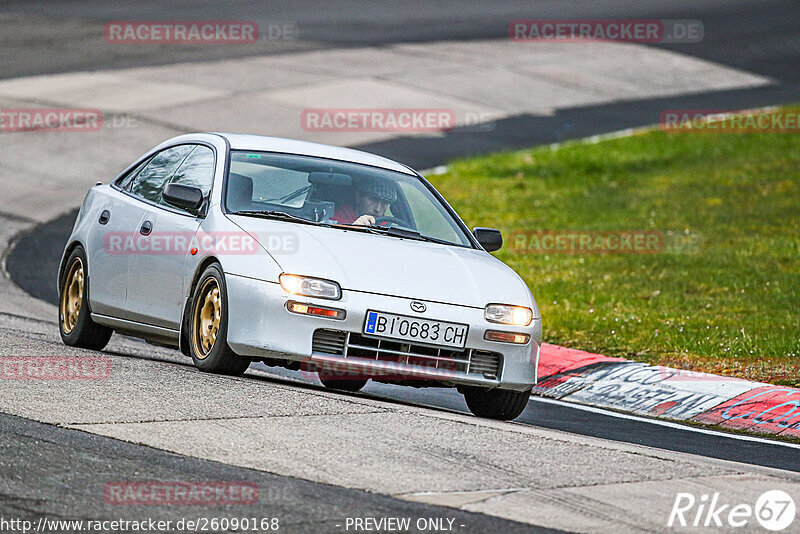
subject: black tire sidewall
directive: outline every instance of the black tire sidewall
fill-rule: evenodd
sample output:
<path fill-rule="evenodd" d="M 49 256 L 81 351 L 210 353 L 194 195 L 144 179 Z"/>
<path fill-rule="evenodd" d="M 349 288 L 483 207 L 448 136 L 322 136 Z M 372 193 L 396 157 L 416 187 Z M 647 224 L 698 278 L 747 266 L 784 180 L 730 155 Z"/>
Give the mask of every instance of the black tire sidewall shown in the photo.
<path fill-rule="evenodd" d="M 66 263 L 60 278 L 59 284 L 58 324 L 61 337 L 64 342 L 69 345 L 76 345 L 80 342 L 81 334 L 93 326 L 90 315 L 91 313 L 88 302 L 88 264 L 84 250 L 81 246 L 77 246 L 70 255 Z M 81 299 L 81 307 L 77 321 L 72 330 L 68 333 L 64 332 L 63 325 L 62 306 L 63 293 L 66 289 L 66 278 L 69 274 L 75 258 L 79 258 L 82 262 L 84 274 L 84 287 Z"/>
<path fill-rule="evenodd" d="M 356 380 L 342 380 L 332 379 L 325 375 L 318 373 L 319 381 L 328 389 L 334 389 L 353 392 L 361 390 L 367 383 L 368 379 Z"/>
<path fill-rule="evenodd" d="M 468 387 L 464 393 L 465 400 L 472 414 L 481 417 L 503 420 L 512 420 L 519 416 L 524 410 L 530 397 L 531 391 L 519 391 L 495 389 L 488 390 L 476 387 Z"/>
<path fill-rule="evenodd" d="M 188 337 L 190 355 L 196 367 L 204 371 L 216 371 L 225 366 L 234 354 L 227 343 L 228 319 L 228 296 L 223 272 L 219 264 L 214 263 L 207 267 L 199 278 L 192 296 Z M 207 281 L 213 277 L 219 288 L 222 301 L 222 315 L 218 335 L 214 345 L 208 355 L 204 358 L 198 358 L 195 349 L 195 331 L 197 308 L 197 300 L 200 296 L 200 292 Z"/>

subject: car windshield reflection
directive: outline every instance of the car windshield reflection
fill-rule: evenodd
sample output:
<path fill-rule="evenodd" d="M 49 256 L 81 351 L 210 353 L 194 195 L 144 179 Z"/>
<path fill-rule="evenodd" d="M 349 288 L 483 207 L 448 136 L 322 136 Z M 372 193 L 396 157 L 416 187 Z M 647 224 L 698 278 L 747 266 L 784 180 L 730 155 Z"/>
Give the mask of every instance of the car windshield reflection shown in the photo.
<path fill-rule="evenodd" d="M 260 152 L 232 151 L 225 197 L 225 207 L 234 214 L 289 220 L 297 222 L 340 227 L 459 246 L 471 246 L 470 240 L 445 207 L 418 177 L 401 173 L 358 164 L 306 156 Z"/>

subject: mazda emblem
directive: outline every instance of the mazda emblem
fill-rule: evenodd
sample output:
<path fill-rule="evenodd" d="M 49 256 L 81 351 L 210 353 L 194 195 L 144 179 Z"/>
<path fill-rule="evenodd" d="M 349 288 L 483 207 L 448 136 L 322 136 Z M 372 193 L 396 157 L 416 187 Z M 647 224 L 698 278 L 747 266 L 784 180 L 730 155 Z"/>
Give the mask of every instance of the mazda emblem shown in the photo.
<path fill-rule="evenodd" d="M 410 303 L 410 305 L 411 309 L 416 312 L 421 313 L 426 311 L 426 305 L 423 303 L 418 301 L 414 301 Z"/>

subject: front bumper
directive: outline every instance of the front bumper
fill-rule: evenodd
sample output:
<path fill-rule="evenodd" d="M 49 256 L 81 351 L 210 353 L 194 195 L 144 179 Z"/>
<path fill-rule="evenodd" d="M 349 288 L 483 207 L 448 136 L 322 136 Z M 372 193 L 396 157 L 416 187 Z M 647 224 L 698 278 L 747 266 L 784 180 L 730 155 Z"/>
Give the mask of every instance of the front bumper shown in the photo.
<path fill-rule="evenodd" d="M 271 358 L 303 362 L 377 378 L 394 377 L 399 384 L 406 380 L 410 383 L 429 381 L 451 385 L 470 385 L 523 391 L 535 385 L 541 336 L 541 319 L 535 319 L 526 327 L 512 327 L 488 323 L 483 317 L 483 309 L 347 290 L 343 290 L 341 300 L 335 301 L 290 295 L 277 284 L 226 273 L 228 300 L 228 343 L 237 354 L 254 358 Z M 465 349 L 461 355 L 458 349 L 420 349 L 425 355 L 415 354 L 414 344 L 389 343 L 381 342 L 382 350 L 375 340 L 361 335 L 367 310 L 373 310 L 469 325 Z M 294 314 L 287 310 L 286 303 L 290 300 L 345 310 L 347 315 L 343 320 Z M 531 339 L 524 345 L 487 341 L 482 338 L 486 330 L 499 330 L 529 334 Z M 319 330 L 342 333 L 346 346 L 341 351 L 319 342 Z M 425 302 L 427 309 L 422 315 L 411 311 L 410 304 L 413 300 Z M 487 368 L 483 363 L 494 354 L 499 358 L 499 372 Z M 374 341 L 376 348 L 374 352 L 387 358 L 376 357 L 362 347 Z M 403 356 L 403 351 L 412 351 L 410 356 Z"/>

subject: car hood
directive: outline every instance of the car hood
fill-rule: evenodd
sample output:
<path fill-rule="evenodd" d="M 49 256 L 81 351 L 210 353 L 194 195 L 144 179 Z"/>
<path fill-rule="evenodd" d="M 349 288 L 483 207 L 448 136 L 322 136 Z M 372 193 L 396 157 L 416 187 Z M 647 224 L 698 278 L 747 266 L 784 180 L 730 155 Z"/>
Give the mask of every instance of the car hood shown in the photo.
<path fill-rule="evenodd" d="M 345 290 L 359 291 L 482 308 L 489 303 L 504 303 L 531 307 L 538 318 L 538 310 L 525 283 L 514 271 L 485 251 L 341 229 L 230 215 L 230 219 L 256 239 L 273 257 L 285 273 L 311 276 L 334 280 Z"/>

